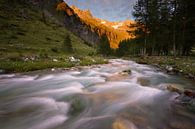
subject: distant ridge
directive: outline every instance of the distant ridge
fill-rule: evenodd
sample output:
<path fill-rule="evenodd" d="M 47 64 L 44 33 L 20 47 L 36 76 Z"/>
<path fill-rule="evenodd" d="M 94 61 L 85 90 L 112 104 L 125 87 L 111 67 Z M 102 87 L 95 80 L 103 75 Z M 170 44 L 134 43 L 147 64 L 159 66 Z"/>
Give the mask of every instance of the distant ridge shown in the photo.
<path fill-rule="evenodd" d="M 131 32 L 136 28 L 130 27 L 133 23 L 134 25 L 134 21 L 128 20 L 123 21 L 119 22 L 112 22 L 94 17 L 89 10 L 82 10 L 78 8 L 75 6 L 68 6 L 65 2 L 58 4 L 58 9 L 64 10 L 67 16 L 65 19 L 65 23 L 68 28 L 72 31 L 76 33 L 82 38 L 88 42 L 92 44 L 97 44 L 99 40 L 100 37 L 105 34 L 108 38 L 110 43 L 111 48 L 118 48 L 120 41 L 127 39 L 135 38 L 134 37 L 134 36 Z"/>

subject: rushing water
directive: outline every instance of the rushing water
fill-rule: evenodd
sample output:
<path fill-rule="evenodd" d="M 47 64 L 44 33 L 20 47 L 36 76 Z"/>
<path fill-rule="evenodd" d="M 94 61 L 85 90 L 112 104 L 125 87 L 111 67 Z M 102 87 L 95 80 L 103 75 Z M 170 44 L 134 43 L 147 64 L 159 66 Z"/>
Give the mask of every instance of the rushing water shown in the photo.
<path fill-rule="evenodd" d="M 195 129 L 195 113 L 185 106 L 180 104 L 175 101 L 178 94 L 173 92 L 168 91 L 165 87 L 168 85 L 174 85 L 183 89 L 187 88 L 191 89 L 195 88 L 193 82 L 178 76 L 168 75 L 151 66 L 141 65 L 131 61 L 119 60 L 110 60 L 109 64 L 92 67 L 85 67 L 81 69 L 75 70 L 55 72 L 47 72 L 26 74 L 10 75 L 0 75 L 0 129 Z M 121 71 L 130 69 L 133 71 L 130 75 L 122 74 Z"/>

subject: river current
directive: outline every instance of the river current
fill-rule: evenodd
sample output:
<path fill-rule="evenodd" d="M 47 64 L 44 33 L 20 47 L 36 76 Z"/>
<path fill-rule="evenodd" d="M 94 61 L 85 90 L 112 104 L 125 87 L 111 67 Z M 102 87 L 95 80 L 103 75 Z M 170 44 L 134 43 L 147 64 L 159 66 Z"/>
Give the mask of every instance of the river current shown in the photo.
<path fill-rule="evenodd" d="M 184 78 L 176 75 L 169 75 L 152 66 L 138 64 L 132 61 L 117 59 L 109 60 L 109 64 L 85 67 L 64 71 L 44 71 L 22 74 L 18 74 L 0 75 L 0 129 L 195 129 L 195 113 L 187 106 L 180 103 L 176 98 L 180 96 L 178 93 L 167 90 L 167 86 L 174 86 L 180 89 L 195 89 L 195 85 L 193 81 Z M 131 72 L 122 72 L 124 71 L 128 71 L 130 68 Z"/>

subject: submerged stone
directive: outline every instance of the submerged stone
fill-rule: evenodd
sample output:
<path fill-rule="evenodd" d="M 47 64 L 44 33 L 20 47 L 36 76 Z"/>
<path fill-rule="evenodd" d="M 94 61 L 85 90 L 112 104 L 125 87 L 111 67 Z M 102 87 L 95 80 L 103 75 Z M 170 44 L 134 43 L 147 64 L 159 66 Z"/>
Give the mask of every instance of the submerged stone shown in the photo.
<path fill-rule="evenodd" d="M 142 86 L 149 86 L 150 84 L 150 80 L 149 80 L 145 78 L 141 77 L 137 79 L 137 82 Z"/>
<path fill-rule="evenodd" d="M 123 74 L 131 74 L 131 70 L 129 68 L 128 70 L 124 70 L 120 73 Z"/>
<path fill-rule="evenodd" d="M 191 98 L 195 98 L 195 91 L 185 90 L 184 93 L 185 95 L 191 97 Z"/>

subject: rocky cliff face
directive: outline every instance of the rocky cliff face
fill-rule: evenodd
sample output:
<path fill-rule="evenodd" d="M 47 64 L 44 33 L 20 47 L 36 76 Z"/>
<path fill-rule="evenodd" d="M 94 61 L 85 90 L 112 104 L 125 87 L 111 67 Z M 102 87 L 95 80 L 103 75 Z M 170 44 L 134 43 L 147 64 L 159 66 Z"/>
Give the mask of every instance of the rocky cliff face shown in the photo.
<path fill-rule="evenodd" d="M 78 16 L 71 7 L 70 7 L 62 0 L 19 0 L 23 3 L 26 2 L 24 3 L 30 4 L 30 5 L 35 7 L 41 11 L 42 11 L 43 17 L 46 21 L 46 23 L 48 18 L 49 20 L 53 19 L 52 23 L 53 22 L 55 21 L 58 24 L 63 27 L 64 26 L 70 31 L 84 40 L 91 45 L 95 45 L 99 42 L 99 38 L 98 34 L 90 29 Z"/>
<path fill-rule="evenodd" d="M 64 14 L 64 21 L 63 21 L 66 28 L 68 29 L 83 39 L 88 43 L 92 45 L 96 45 L 99 41 L 100 40 L 99 36 L 95 31 L 91 30 L 90 26 L 85 23 L 77 14 L 78 13 L 74 13 L 76 12 L 64 2 L 59 4 L 58 3 L 57 10 L 60 11 L 65 11 L 63 12 Z"/>
<path fill-rule="evenodd" d="M 30 1 L 33 5 L 37 6 L 43 10 L 44 14 L 49 15 L 50 17 L 54 16 L 58 18 L 58 22 L 76 35 L 83 39 L 84 40 L 88 43 L 92 45 L 97 45 L 99 42 L 101 36 L 106 34 L 109 40 L 111 48 L 118 48 L 120 41 L 131 38 L 134 38 L 133 34 L 129 33 L 131 31 L 135 29 L 135 28 L 128 27 L 135 22 L 128 20 L 121 22 L 111 22 L 94 17 L 93 16 L 89 10 L 82 10 L 74 6 L 71 7 L 61 0 L 27 0 L 25 1 Z"/>
<path fill-rule="evenodd" d="M 118 48 L 120 41 L 131 38 L 134 38 L 134 35 L 130 33 L 130 32 L 134 30 L 135 28 L 130 27 L 131 24 L 134 24 L 134 21 L 126 20 L 127 21 L 117 22 L 111 22 L 97 18 L 92 16 L 91 12 L 88 10 L 82 10 L 74 6 L 72 6 L 73 11 L 78 15 L 82 22 L 83 21 L 90 29 L 90 30 L 95 32 L 99 35 L 97 36 L 101 36 L 105 34 L 106 34 L 110 42 L 110 46 L 113 48 Z"/>

